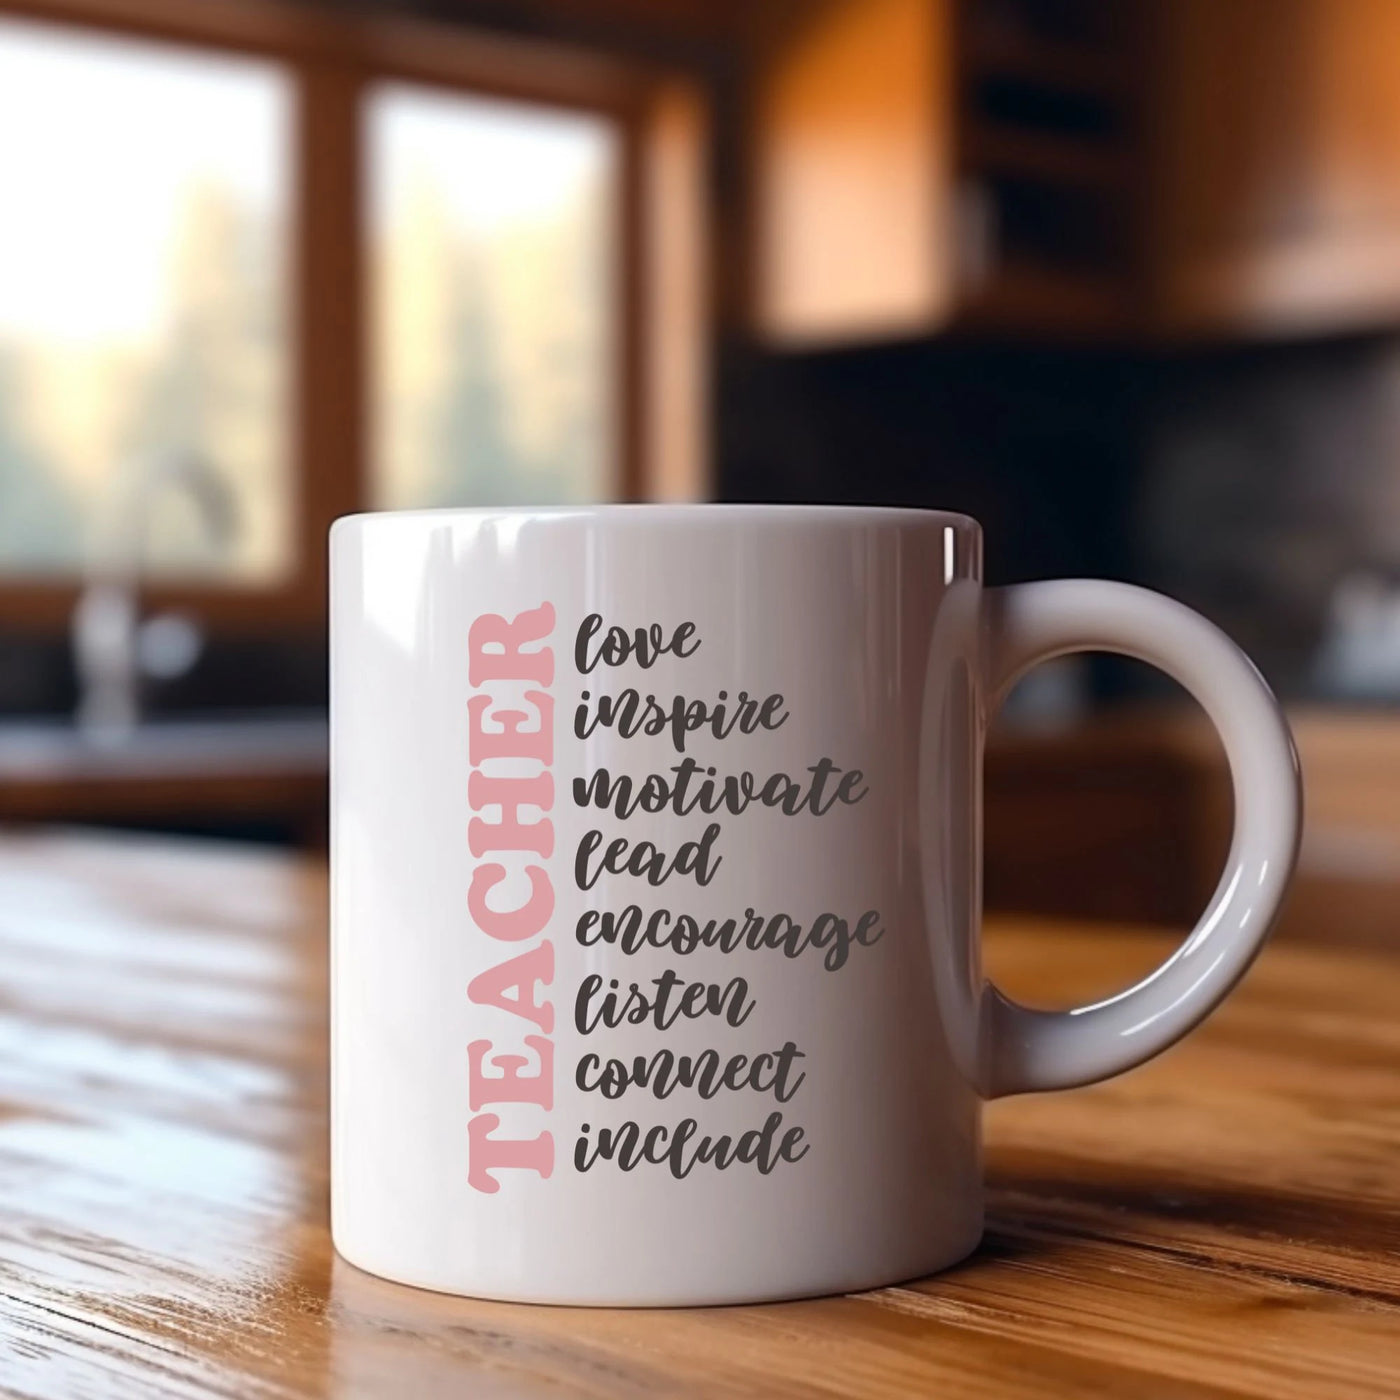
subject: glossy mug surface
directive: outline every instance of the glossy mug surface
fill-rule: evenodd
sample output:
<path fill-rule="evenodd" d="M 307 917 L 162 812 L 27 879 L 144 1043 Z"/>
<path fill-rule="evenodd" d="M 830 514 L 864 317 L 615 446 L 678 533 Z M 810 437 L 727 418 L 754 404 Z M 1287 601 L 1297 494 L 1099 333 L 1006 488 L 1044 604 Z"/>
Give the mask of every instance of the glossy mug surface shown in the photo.
<path fill-rule="evenodd" d="M 1171 600 L 1122 585 L 1083 580 L 984 589 L 979 526 L 961 515 L 871 507 L 629 506 L 547 510 L 457 510 L 348 517 L 332 534 L 332 1212 L 335 1246 L 356 1266 L 413 1285 L 486 1297 L 553 1303 L 671 1305 L 751 1301 L 860 1289 L 930 1273 L 967 1255 L 983 1229 L 979 1108 L 983 1097 L 1084 1083 L 1137 1065 L 1185 1033 L 1227 993 L 1260 947 L 1293 866 L 1300 820 L 1296 767 L 1286 726 L 1260 677 L 1221 632 Z M 979 971 L 982 733 L 1002 694 L 1038 659 L 1088 647 L 1125 652 L 1159 664 L 1196 694 L 1223 735 L 1237 791 L 1235 844 L 1211 907 L 1171 961 L 1136 988 L 1073 1015 L 1030 1011 L 1004 999 Z"/>

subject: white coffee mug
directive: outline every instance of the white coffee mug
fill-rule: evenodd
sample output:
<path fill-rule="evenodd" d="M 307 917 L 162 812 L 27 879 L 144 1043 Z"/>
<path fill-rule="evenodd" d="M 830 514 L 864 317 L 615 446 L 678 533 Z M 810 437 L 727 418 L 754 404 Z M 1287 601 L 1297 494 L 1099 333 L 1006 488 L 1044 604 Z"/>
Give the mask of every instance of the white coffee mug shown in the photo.
<path fill-rule="evenodd" d="M 899 509 L 696 505 L 434 511 L 348 517 L 332 533 L 332 1217 L 335 1246 L 352 1264 L 403 1283 L 476 1296 L 549 1303 L 659 1305 L 733 1303 L 856 1290 L 927 1274 L 965 1257 L 982 1233 L 981 1099 L 1082 1084 L 1130 1069 L 1173 1043 L 1218 1004 L 1258 953 L 1294 865 L 1301 813 L 1296 761 L 1285 722 L 1262 679 L 1223 633 L 1174 601 L 1122 584 L 1080 580 L 984 589 L 979 526 L 962 515 Z M 982 742 L 986 723 L 1015 679 L 1043 659 L 1086 648 L 1125 653 L 1161 666 L 1199 700 L 1222 735 L 1234 781 L 1236 825 L 1226 870 L 1202 920 L 1178 951 L 1138 987 L 1070 1014 L 1029 1011 L 984 982 L 979 967 Z"/>

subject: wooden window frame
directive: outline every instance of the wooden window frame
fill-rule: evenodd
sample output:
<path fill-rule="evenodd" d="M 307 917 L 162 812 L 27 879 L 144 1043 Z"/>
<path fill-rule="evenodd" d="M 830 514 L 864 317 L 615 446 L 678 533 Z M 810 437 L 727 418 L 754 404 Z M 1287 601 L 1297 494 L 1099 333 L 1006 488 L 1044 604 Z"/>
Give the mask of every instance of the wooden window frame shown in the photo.
<path fill-rule="evenodd" d="M 188 609 L 215 632 L 245 633 L 323 626 L 326 608 L 325 542 L 330 523 L 340 515 L 368 508 L 368 382 L 364 95 L 373 84 L 398 81 L 597 115 L 614 121 L 620 137 L 620 202 L 614 283 L 617 290 L 618 499 L 695 498 L 709 487 L 705 419 L 708 301 L 703 222 L 708 113 L 699 88 L 680 76 L 588 52 L 404 19 L 340 14 L 273 0 L 0 0 L 0 14 L 81 30 L 273 60 L 285 67 L 293 90 L 291 185 L 292 395 L 291 462 L 295 487 L 293 573 L 272 585 L 151 582 L 142 589 L 151 606 Z M 33 580 L 0 573 L 0 625 L 52 632 L 66 625 L 83 584 L 81 578 Z"/>

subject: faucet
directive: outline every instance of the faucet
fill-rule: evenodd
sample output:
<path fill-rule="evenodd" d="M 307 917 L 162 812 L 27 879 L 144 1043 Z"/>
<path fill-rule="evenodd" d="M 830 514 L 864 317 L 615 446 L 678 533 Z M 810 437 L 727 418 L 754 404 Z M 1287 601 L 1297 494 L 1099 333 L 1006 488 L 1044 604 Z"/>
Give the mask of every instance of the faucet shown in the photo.
<path fill-rule="evenodd" d="M 80 692 L 75 718 L 80 732 L 97 745 L 116 746 L 130 737 L 140 720 L 142 679 L 148 677 L 171 679 L 187 672 L 198 658 L 204 642 L 197 622 L 185 615 L 167 612 L 142 621 L 139 592 L 152 506 L 167 489 L 182 488 L 197 506 L 211 545 L 222 548 L 233 537 L 236 525 L 234 502 L 225 482 L 198 453 L 187 451 L 149 457 L 119 475 L 113 503 L 83 589 L 71 613 L 70 638 Z"/>

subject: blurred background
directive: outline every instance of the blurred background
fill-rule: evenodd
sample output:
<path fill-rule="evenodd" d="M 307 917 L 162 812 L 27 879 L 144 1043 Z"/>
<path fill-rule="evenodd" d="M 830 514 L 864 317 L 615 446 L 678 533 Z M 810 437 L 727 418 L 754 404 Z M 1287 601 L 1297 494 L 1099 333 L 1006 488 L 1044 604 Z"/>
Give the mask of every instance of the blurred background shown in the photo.
<path fill-rule="evenodd" d="M 83 824 L 216 834 L 321 849 L 325 840 L 325 529 L 337 514 L 368 508 L 632 499 L 878 502 L 958 508 L 984 522 L 990 583 L 1094 573 L 1164 588 L 1214 618 L 1250 651 L 1291 708 L 1310 798 L 1301 878 L 1284 926 L 1317 937 L 1386 940 L 1400 882 L 1400 3 L 1390 0 L 439 0 L 358 6 L 247 0 L 0 0 L 0 822 Z M 1133 664 L 1089 657 L 1043 669 L 1023 685 L 989 743 L 988 908 L 1182 923 L 1195 915 L 1220 872 L 1231 814 L 1216 742 L 1169 684 Z"/>

